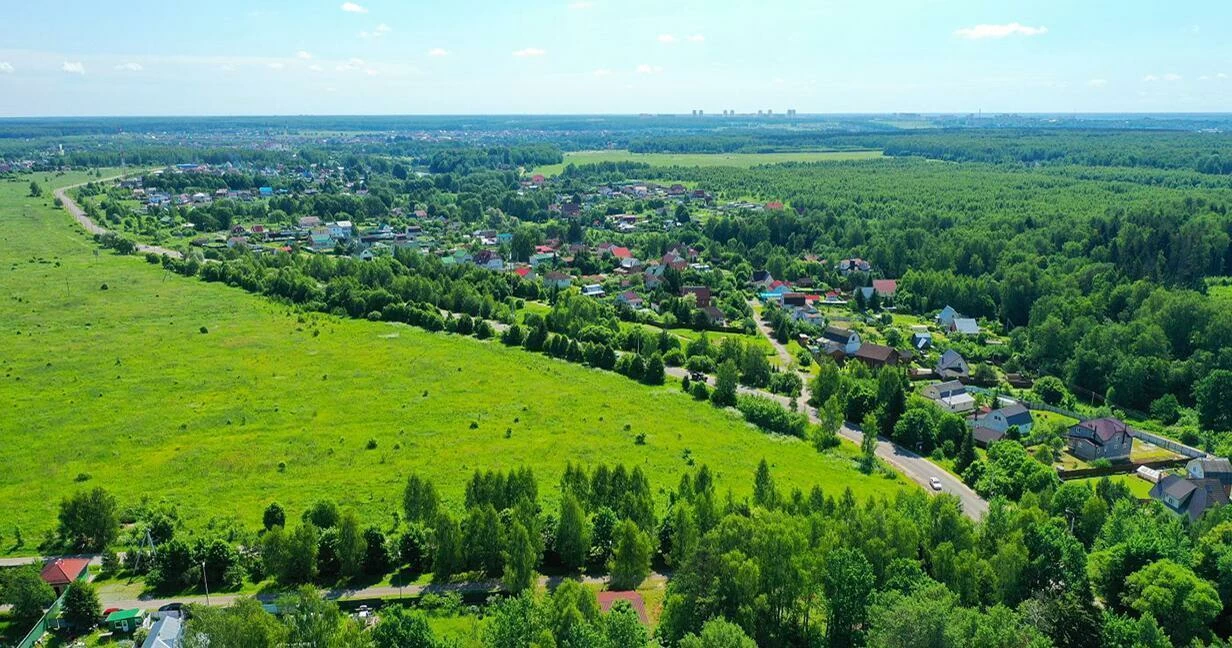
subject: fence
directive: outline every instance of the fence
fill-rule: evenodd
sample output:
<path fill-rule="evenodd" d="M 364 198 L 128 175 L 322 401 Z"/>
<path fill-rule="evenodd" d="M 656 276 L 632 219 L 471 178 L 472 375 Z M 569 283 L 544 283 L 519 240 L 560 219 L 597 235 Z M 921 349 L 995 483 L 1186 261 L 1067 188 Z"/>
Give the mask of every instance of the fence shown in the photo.
<path fill-rule="evenodd" d="M 1186 459 L 1171 459 L 1131 463 L 1117 464 L 1108 466 L 1087 468 L 1066 469 L 1058 468 L 1056 470 L 1058 477 L 1063 480 L 1068 480 L 1092 477 L 1099 477 L 1117 474 L 1128 474 L 1136 472 L 1137 468 L 1143 466 L 1154 469 L 1169 468 L 1186 464 Z"/>
<path fill-rule="evenodd" d="M 50 621 L 58 617 L 64 598 L 63 593 L 53 604 L 21 641 L 16 646 L 16 648 L 33 648 L 48 630 Z"/>
<path fill-rule="evenodd" d="M 1171 439 L 1148 432 L 1131 428 L 1130 432 L 1133 437 L 1150 443 L 1189 458 L 1205 458 L 1209 456 L 1206 452 Z"/>

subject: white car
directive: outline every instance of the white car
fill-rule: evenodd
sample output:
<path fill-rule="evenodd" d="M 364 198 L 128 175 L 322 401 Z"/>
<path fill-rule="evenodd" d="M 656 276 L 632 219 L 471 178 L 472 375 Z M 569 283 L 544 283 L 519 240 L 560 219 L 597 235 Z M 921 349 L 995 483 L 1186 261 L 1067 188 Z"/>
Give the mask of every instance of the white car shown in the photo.
<path fill-rule="evenodd" d="M 942 491 L 942 484 L 940 480 L 936 477 L 931 477 L 929 480 L 929 485 L 933 490 L 938 491 Z"/>

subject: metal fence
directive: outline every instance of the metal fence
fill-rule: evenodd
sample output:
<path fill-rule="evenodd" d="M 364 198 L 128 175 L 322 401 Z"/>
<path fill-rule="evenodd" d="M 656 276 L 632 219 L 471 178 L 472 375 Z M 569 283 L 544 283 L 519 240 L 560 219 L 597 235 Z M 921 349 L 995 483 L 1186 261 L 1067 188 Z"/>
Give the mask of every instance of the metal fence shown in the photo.
<path fill-rule="evenodd" d="M 63 593 L 53 604 L 21 641 L 16 646 L 16 648 L 31 648 L 48 632 L 50 621 L 58 617 L 64 598 Z"/>

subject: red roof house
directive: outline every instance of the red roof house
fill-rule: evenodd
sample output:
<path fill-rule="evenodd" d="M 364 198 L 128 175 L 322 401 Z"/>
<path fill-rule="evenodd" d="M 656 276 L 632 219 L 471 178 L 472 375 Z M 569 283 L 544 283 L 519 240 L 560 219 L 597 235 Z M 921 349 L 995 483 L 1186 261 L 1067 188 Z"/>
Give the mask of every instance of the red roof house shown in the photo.
<path fill-rule="evenodd" d="M 872 281 L 872 286 L 875 292 L 883 296 L 889 297 L 893 297 L 897 289 L 897 280 L 889 279 L 876 279 Z"/>
<path fill-rule="evenodd" d="M 784 204 L 779 201 L 773 201 L 765 203 L 765 209 L 772 210 L 781 210 L 784 208 Z"/>
<path fill-rule="evenodd" d="M 632 258 L 632 255 L 628 247 L 612 246 L 609 251 L 613 256 L 619 259 L 625 259 Z"/>
<path fill-rule="evenodd" d="M 65 588 L 72 583 L 82 579 L 87 575 L 89 560 L 84 558 L 56 558 L 46 563 L 41 573 L 42 579 L 58 594 L 62 593 Z"/>

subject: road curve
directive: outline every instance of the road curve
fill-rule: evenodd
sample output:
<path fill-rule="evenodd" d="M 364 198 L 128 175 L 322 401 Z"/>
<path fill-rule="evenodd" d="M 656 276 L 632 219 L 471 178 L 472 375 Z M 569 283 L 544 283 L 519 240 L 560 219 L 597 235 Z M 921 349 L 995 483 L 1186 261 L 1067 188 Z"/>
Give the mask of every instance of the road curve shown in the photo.
<path fill-rule="evenodd" d="M 54 195 L 84 229 L 91 235 L 100 235 L 110 232 L 99 225 L 87 216 L 83 209 L 68 195 L 67 190 L 88 184 L 88 182 L 61 187 L 54 190 Z M 181 258 L 182 254 L 177 251 L 160 246 L 137 243 L 136 248 L 138 252 L 165 255 L 175 258 Z M 122 175 L 107 178 L 97 179 L 90 182 L 103 182 L 126 177 Z"/>

